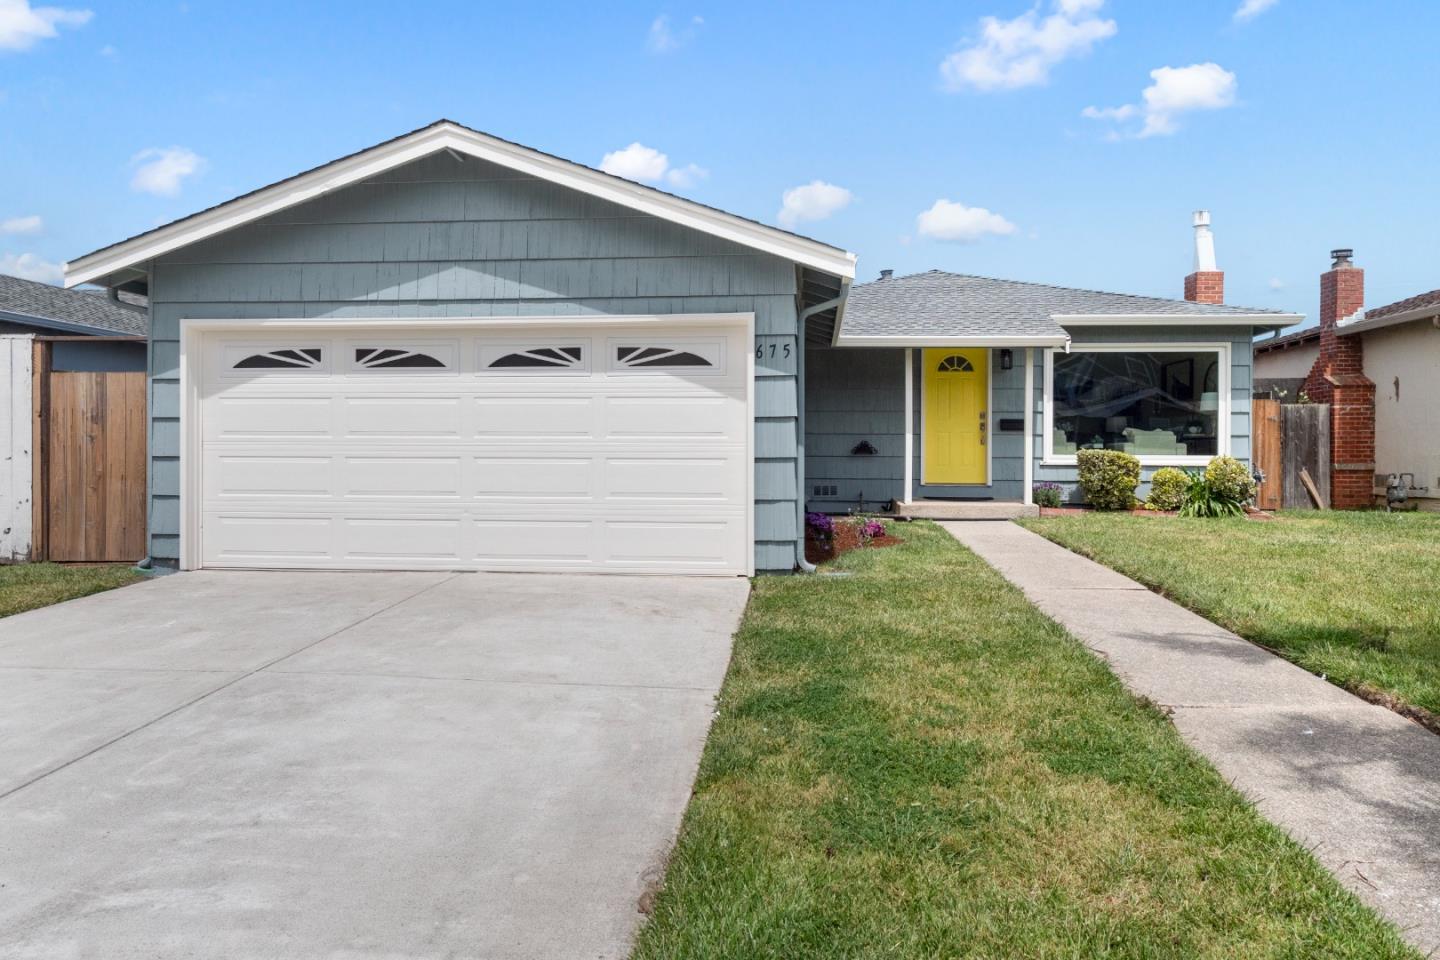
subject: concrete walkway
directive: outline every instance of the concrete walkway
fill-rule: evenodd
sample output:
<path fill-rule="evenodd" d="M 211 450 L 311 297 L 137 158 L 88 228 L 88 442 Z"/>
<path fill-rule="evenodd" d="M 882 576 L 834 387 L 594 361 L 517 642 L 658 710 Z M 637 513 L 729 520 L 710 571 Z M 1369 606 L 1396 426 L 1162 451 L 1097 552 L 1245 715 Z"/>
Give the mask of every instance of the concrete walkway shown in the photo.
<path fill-rule="evenodd" d="M 1018 586 L 1037 607 L 1106 659 L 1130 690 L 1167 708 L 1183 737 L 1258 805 L 1261 812 L 1312 851 L 1350 889 L 1399 926 L 1424 953 L 1440 949 L 1440 737 L 1388 710 L 1365 702 L 1155 594 L 1134 581 L 1008 522 L 947 522 L 940 525 Z"/>

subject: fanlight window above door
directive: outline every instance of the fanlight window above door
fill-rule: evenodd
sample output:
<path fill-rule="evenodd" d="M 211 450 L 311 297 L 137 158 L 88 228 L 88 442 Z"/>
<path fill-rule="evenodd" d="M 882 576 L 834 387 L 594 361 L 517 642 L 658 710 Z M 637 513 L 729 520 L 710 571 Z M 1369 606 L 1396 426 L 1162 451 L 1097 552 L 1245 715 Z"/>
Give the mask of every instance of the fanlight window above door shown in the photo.
<path fill-rule="evenodd" d="M 233 369 L 314 369 L 320 366 L 323 358 L 322 349 L 318 348 L 285 348 L 251 354 L 233 364 Z"/>
<path fill-rule="evenodd" d="M 447 363 L 435 356 L 417 351 L 395 348 L 361 347 L 354 350 L 355 365 L 364 369 L 444 369 Z"/>
<path fill-rule="evenodd" d="M 974 372 L 974 367 L 971 361 L 962 355 L 949 355 L 941 360 L 936 368 L 938 372 Z"/>

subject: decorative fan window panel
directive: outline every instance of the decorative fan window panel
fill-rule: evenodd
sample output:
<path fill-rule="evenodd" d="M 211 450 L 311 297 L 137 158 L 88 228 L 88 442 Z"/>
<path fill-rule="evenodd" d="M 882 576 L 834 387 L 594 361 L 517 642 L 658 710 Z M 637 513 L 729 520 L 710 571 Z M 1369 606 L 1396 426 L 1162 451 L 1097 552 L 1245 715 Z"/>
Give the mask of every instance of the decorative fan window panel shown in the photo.
<path fill-rule="evenodd" d="M 610 362 L 612 372 L 684 371 L 689 372 L 723 372 L 724 358 L 724 343 L 718 340 L 659 340 L 612 342 L 610 346 Z"/>
<path fill-rule="evenodd" d="M 478 368 L 483 373 L 542 374 L 552 372 L 589 372 L 589 345 L 587 341 L 566 340 L 551 343 L 535 342 L 483 343 L 479 346 Z"/>
<path fill-rule="evenodd" d="M 301 371 L 323 370 L 324 358 L 323 347 L 302 347 L 281 347 L 267 348 L 236 347 L 228 351 L 230 360 L 229 367 L 234 370 Z"/>
<path fill-rule="evenodd" d="M 436 351 L 426 348 L 409 349 L 396 347 L 361 346 L 353 349 L 353 360 L 356 367 L 367 370 L 386 370 L 390 369 L 403 370 L 443 370 L 451 366 L 441 357 L 436 355 Z"/>
<path fill-rule="evenodd" d="M 959 372 L 974 372 L 974 366 L 969 359 L 961 355 L 949 355 L 942 359 L 937 366 L 937 371 L 942 373 Z"/>

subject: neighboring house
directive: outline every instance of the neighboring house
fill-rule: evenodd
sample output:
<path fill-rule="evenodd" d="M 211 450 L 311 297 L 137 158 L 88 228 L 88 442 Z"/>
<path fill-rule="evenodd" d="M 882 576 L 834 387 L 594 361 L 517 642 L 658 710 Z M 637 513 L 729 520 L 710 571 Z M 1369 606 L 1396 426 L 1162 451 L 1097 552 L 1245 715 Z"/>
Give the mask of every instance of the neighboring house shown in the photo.
<path fill-rule="evenodd" d="M 1440 289 L 1366 311 L 1364 307 L 1364 271 L 1353 264 L 1351 250 L 1335 250 L 1331 269 L 1321 277 L 1320 325 L 1316 328 L 1276 339 L 1258 340 L 1255 348 L 1256 380 L 1303 378 L 1300 388 L 1312 402 L 1331 404 L 1332 505 L 1341 508 L 1370 506 L 1383 496 L 1389 475 L 1403 476 L 1410 497 L 1418 499 L 1423 509 L 1440 510 L 1440 436 L 1436 430 L 1440 391 Z"/>
<path fill-rule="evenodd" d="M 1192 301 L 1135 298 L 934 274 L 851 287 L 855 257 L 842 250 L 443 121 L 70 262 L 66 280 L 146 293 L 150 299 L 151 451 L 150 553 L 158 563 L 214 567 L 413 568 L 739 574 L 793 569 L 802 559 L 805 505 L 845 509 L 863 489 L 867 503 L 950 495 L 1029 503 L 1029 477 L 1074 483 L 1074 449 L 1096 443 L 1134 451 L 1149 465 L 1204 462 L 1216 452 L 1248 458 L 1249 341 L 1257 329 L 1288 326 L 1297 316 L 1219 306 L 1220 275 L 1210 263 L 1191 280 Z M 1033 442 L 1027 445 L 1025 385 L 1032 386 Z"/>
<path fill-rule="evenodd" d="M 1319 354 L 1320 331 L 1317 326 L 1302 330 L 1264 338 L 1255 342 L 1253 354 L 1255 389 L 1256 395 L 1266 395 L 1275 400 L 1291 403 L 1300 402 L 1305 382 Z"/>
<path fill-rule="evenodd" d="M 0 274 L 0 562 L 28 559 L 31 554 L 33 527 L 32 481 L 34 425 L 34 359 L 37 339 L 44 341 L 45 357 L 53 372 L 145 371 L 147 319 L 144 297 L 118 293 L 113 300 L 104 289 L 71 290 Z"/>

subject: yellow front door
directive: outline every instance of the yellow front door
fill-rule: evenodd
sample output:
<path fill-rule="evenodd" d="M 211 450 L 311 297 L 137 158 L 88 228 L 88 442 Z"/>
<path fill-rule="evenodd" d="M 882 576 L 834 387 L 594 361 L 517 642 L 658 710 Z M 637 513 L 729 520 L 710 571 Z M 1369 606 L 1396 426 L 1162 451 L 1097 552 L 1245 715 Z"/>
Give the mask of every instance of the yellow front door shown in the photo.
<path fill-rule="evenodd" d="M 988 396 L 988 350 L 983 348 L 963 349 L 926 349 L 922 350 L 923 378 L 922 482 L 928 484 L 987 484 Z"/>

